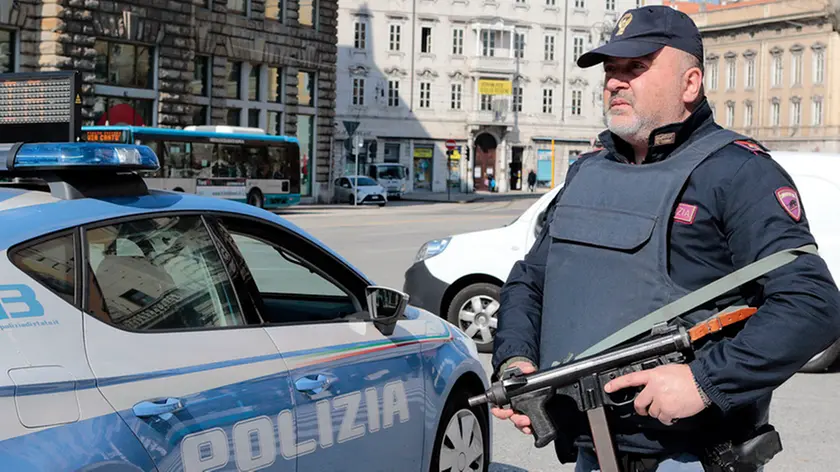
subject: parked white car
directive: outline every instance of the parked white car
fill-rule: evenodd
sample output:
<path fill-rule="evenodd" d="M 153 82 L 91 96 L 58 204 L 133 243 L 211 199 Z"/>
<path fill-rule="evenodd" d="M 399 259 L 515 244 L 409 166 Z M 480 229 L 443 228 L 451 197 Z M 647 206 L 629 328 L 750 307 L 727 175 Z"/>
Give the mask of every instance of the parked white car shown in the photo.
<path fill-rule="evenodd" d="M 523 258 L 534 243 L 542 227 L 545 210 L 560 190 L 560 185 L 545 194 L 514 221 L 501 228 L 459 234 L 427 242 L 419 250 L 414 263 L 406 272 L 404 289 L 411 297 L 412 303 L 437 314 L 458 326 L 474 339 L 481 352 L 491 352 L 496 326 L 496 316 L 499 306 L 499 291 L 515 263 Z M 808 215 L 811 230 L 835 280 L 840 284 L 840 220 L 837 216 L 837 206 L 840 201 L 840 154 L 785 152 L 773 152 L 772 156 L 790 174 L 799 190 Z M 835 361 L 840 353 L 840 339 L 835 344 L 813 358 L 802 370 L 808 372 L 824 371 Z"/>
<path fill-rule="evenodd" d="M 369 177 L 361 175 L 343 176 L 335 180 L 335 198 L 337 202 L 346 202 L 353 206 L 354 202 L 354 195 L 356 195 L 356 203 L 360 205 L 367 204 L 376 204 L 383 208 L 387 202 L 387 192 L 385 188 Z"/>

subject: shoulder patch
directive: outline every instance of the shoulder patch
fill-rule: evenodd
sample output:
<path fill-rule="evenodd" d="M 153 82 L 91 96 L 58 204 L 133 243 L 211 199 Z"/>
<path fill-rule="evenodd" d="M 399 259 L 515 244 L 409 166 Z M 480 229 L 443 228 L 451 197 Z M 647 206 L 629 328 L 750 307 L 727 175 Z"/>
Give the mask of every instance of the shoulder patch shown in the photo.
<path fill-rule="evenodd" d="M 747 150 L 757 155 L 769 155 L 768 149 L 756 142 L 751 140 L 737 140 L 732 143 Z"/>
<path fill-rule="evenodd" d="M 802 215 L 800 201 L 798 194 L 793 188 L 785 186 L 780 188 L 775 191 L 776 198 L 785 211 L 794 221 L 799 222 Z"/>

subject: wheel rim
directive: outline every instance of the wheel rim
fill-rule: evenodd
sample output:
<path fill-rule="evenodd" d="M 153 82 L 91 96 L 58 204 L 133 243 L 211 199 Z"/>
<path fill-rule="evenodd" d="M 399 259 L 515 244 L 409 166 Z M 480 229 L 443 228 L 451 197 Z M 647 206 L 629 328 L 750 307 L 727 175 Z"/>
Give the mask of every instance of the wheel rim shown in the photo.
<path fill-rule="evenodd" d="M 441 440 L 438 471 L 445 472 L 481 471 L 484 467 L 484 444 L 483 435 L 478 418 L 470 409 L 460 409 L 449 421 Z"/>
<path fill-rule="evenodd" d="M 466 335 L 483 344 L 491 342 L 497 327 L 497 314 L 499 306 L 499 302 L 487 295 L 476 295 L 465 302 L 460 308 L 458 316 L 460 328 L 464 331 Z"/>

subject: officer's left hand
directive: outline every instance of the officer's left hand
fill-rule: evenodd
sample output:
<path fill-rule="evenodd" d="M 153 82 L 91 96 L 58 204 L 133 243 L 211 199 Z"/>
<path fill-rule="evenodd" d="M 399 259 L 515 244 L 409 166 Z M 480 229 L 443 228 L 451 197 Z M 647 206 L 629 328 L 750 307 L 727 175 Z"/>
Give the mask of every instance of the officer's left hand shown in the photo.
<path fill-rule="evenodd" d="M 671 364 L 628 374 L 612 380 L 605 385 L 605 392 L 610 393 L 629 387 L 644 386 L 634 401 L 634 406 L 637 413 L 643 416 L 649 415 L 666 425 L 670 425 L 678 419 L 691 417 L 702 411 L 706 407 L 695 385 L 694 378 L 688 365 L 682 364 Z"/>

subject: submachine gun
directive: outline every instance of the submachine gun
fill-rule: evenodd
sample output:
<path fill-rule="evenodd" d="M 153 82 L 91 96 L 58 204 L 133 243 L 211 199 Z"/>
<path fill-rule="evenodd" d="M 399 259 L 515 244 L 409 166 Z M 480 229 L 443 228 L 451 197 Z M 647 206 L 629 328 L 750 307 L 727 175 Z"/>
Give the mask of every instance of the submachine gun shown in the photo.
<path fill-rule="evenodd" d="M 546 403 L 558 394 L 574 400 L 579 410 L 587 414 L 600 467 L 603 472 L 620 472 L 605 412 L 606 408 L 626 406 L 632 404 L 640 389 L 625 389 L 608 395 L 604 390 L 604 385 L 613 379 L 634 372 L 672 363 L 684 363 L 697 341 L 728 326 L 747 319 L 758 310 L 750 307 L 724 312 L 689 329 L 660 323 L 652 329 L 648 340 L 525 376 L 518 368 L 509 369 L 485 393 L 469 398 L 469 405 L 473 407 L 487 403 L 500 407 L 510 405 L 514 411 L 529 417 L 536 447 L 541 448 L 552 442 L 558 433 L 546 410 Z M 739 471 L 738 463 L 764 464 L 781 449 L 778 433 L 772 429 L 739 446 L 733 457 L 722 457 L 721 471 L 728 472 Z"/>

